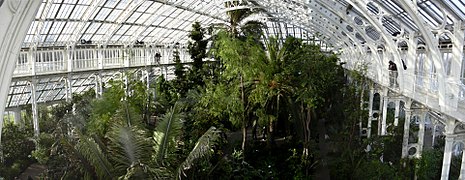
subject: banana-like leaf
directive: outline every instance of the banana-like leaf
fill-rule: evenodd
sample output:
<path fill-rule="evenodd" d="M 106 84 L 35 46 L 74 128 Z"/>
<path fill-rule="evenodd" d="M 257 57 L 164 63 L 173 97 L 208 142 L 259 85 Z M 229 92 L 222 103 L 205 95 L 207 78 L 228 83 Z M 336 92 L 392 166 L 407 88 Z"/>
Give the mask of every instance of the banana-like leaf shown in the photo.
<path fill-rule="evenodd" d="M 181 177 L 185 176 L 185 175 L 184 171 L 189 169 L 193 166 L 200 160 L 204 160 L 208 161 L 208 160 L 214 153 L 214 147 L 220 143 L 223 140 L 222 131 L 212 126 L 198 139 L 195 146 L 189 154 L 188 156 L 183 163 L 179 166 L 178 171 L 178 178 L 181 179 Z"/>

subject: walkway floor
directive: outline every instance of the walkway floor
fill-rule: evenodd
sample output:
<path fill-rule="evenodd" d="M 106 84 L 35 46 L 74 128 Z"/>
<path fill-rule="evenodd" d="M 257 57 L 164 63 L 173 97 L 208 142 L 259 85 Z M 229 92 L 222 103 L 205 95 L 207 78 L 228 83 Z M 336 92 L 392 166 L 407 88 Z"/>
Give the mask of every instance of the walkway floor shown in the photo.
<path fill-rule="evenodd" d="M 32 177 L 32 179 L 39 179 L 39 175 L 46 170 L 46 167 L 42 165 L 35 163 L 37 164 L 33 164 L 26 169 L 19 177 L 19 179 L 24 180 L 28 180 L 28 177 Z"/>

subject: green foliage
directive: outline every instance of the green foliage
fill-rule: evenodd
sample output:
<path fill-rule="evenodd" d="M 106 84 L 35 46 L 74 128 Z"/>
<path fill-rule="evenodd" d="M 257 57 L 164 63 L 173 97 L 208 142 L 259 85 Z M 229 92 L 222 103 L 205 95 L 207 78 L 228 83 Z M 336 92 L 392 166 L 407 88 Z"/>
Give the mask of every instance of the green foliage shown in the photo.
<path fill-rule="evenodd" d="M 111 172 L 113 168 L 111 164 L 101 148 L 97 143 L 94 138 L 85 135 L 79 134 L 78 135 L 79 140 L 73 150 L 87 162 L 88 166 L 86 168 L 89 170 L 84 170 L 85 177 L 95 177 L 95 175 L 100 179 L 108 179 L 113 176 Z"/>
<path fill-rule="evenodd" d="M 217 84 L 207 84 L 206 90 L 195 108 L 200 116 L 194 124 L 201 127 L 205 127 L 207 125 L 218 125 L 223 119 L 230 120 L 234 126 L 239 127 L 241 123 L 240 117 L 243 112 L 243 108 L 240 102 L 239 93 L 238 88 L 230 89 L 226 84 L 221 83 Z"/>
<path fill-rule="evenodd" d="M 203 162 L 208 162 L 215 153 L 216 152 L 212 150 L 218 149 L 218 145 L 223 145 L 225 139 L 222 131 L 214 127 L 210 127 L 198 140 L 192 150 L 186 158 L 181 164 L 178 169 L 178 175 L 180 178 L 186 176 L 185 171 L 189 170 L 193 168 L 197 165 Z M 206 171 L 204 166 L 201 171 Z M 211 166 L 209 169 L 212 170 Z"/>
<path fill-rule="evenodd" d="M 192 67 L 188 74 L 188 78 L 189 82 L 193 85 L 197 85 L 202 86 L 204 85 L 203 77 L 204 79 L 205 74 L 203 70 L 203 63 L 204 65 L 203 59 L 207 57 L 207 48 L 208 40 L 205 39 L 205 29 L 200 26 L 202 25 L 198 22 L 196 22 L 192 25 L 192 29 L 189 35 L 189 38 L 193 40 L 188 42 L 188 51 L 191 56 L 192 61 L 193 59 Z"/>
<path fill-rule="evenodd" d="M 224 67 L 223 76 L 226 80 L 230 80 L 239 76 L 243 76 L 245 82 L 252 80 L 259 73 L 259 69 L 254 62 L 265 60 L 266 56 L 262 47 L 250 38 L 243 40 L 238 38 L 232 37 L 226 32 L 221 31 L 217 34 L 218 38 L 216 44 L 218 52 L 219 57 L 222 59 Z"/>
<path fill-rule="evenodd" d="M 4 124 L 2 131 L 2 138 L 1 145 L 3 152 L 3 160 L 0 164 L 0 177 L 9 179 L 13 179 L 19 175 L 19 173 L 26 169 L 34 161 L 29 156 L 34 149 L 35 149 L 33 141 L 28 137 L 32 137 L 32 129 L 25 131 L 17 126 L 10 122 Z"/>
<path fill-rule="evenodd" d="M 263 45 L 260 41 L 262 24 L 258 22 L 243 22 L 245 18 L 254 12 L 247 9 L 227 11 L 230 21 L 227 30 L 214 35 L 212 52 L 219 63 L 203 63 L 208 42 L 205 38 L 205 30 L 196 22 L 190 34 L 189 51 L 194 62 L 191 70 L 186 70 L 180 60 L 178 51 L 174 53 L 176 79 L 169 81 L 160 76 L 156 83 L 154 98 L 144 82 L 130 79 L 127 85 L 120 81 L 109 82 L 101 98 L 94 99 L 95 94 L 87 94 L 91 98 L 76 95 L 72 102 L 58 105 L 42 115 L 47 129 L 38 139 L 38 148 L 32 154 L 41 164 L 46 164 L 49 170 L 48 179 L 72 179 L 76 177 L 91 179 L 279 179 L 310 179 L 319 161 L 323 162 L 316 147 L 315 135 L 319 133 L 316 123 L 323 117 L 327 120 L 327 132 L 332 138 L 328 144 L 333 152 L 329 157 L 338 157 L 329 161 L 333 178 L 356 179 L 395 179 L 409 173 L 399 172 L 398 138 L 397 129 L 391 131 L 396 136 L 375 138 L 363 140 L 359 135 L 358 123 L 367 113 L 360 108 L 360 96 L 364 91 L 361 85 L 365 83 L 363 76 L 356 76 L 357 83 L 344 85 L 344 74 L 336 56 L 322 53 L 319 46 L 306 44 L 297 38 L 288 37 L 284 42 L 277 38 L 270 37 Z M 244 144 L 247 130 L 251 124 L 263 130 L 269 141 L 273 141 L 279 136 L 283 137 L 274 144 L 252 141 L 246 150 L 232 152 L 234 142 L 224 142 L 225 136 L 221 129 L 237 130 L 240 126 L 244 132 Z M 431 158 L 426 158 L 420 163 L 418 172 L 429 171 Z M 368 152 L 364 151 L 368 144 L 373 149 Z M 225 3 L 240 3 L 243 1 L 229 1 Z M 432 177 L 427 172 L 423 177 Z M 378 161 L 382 155 L 384 162 Z"/>
<path fill-rule="evenodd" d="M 416 167 L 416 172 L 418 179 L 440 179 L 439 175 L 441 174 L 441 170 L 443 157 L 443 152 L 439 150 L 433 149 L 429 149 L 431 150 L 426 150 L 422 152 L 422 156 L 419 160 L 418 159 L 416 164 L 417 168 Z"/>
<path fill-rule="evenodd" d="M 155 131 L 153 135 L 154 147 L 155 152 L 153 157 L 157 163 L 164 165 L 165 164 L 165 160 L 171 158 L 170 156 L 174 151 L 176 147 L 178 139 L 180 135 L 182 126 L 183 115 L 184 114 L 180 113 L 181 109 L 176 103 L 162 118 L 162 119 L 157 126 Z"/>
<path fill-rule="evenodd" d="M 115 124 L 112 128 L 110 132 L 106 136 L 110 141 L 107 147 L 109 150 L 109 154 L 111 154 L 111 162 L 115 165 L 113 171 L 119 178 L 127 179 L 148 178 L 153 178 L 159 175 L 155 173 L 156 171 L 155 166 L 152 162 L 150 157 L 151 155 L 150 144 L 151 144 L 148 138 L 146 138 L 146 132 L 136 126 L 130 127 L 126 125 L 119 124 Z M 145 169 L 145 171 L 140 171 L 140 169 Z"/>
<path fill-rule="evenodd" d="M 111 81 L 108 84 L 111 86 L 105 90 L 107 91 L 102 95 L 102 98 L 93 101 L 91 106 L 93 110 L 90 117 L 90 121 L 87 125 L 87 127 L 89 134 L 96 133 L 99 137 L 103 137 L 109 129 L 111 117 L 115 114 L 117 110 L 123 106 L 122 100 L 125 95 L 125 90 L 121 87 L 123 87 L 123 82 L 119 81 Z"/>
<path fill-rule="evenodd" d="M 174 75 L 175 73 L 176 78 L 173 83 L 177 93 L 179 93 L 179 97 L 184 97 L 188 90 L 189 89 L 188 84 L 186 80 L 186 71 L 180 59 L 179 53 L 180 52 L 176 50 L 174 51 L 173 52 L 173 56 L 175 64 Z"/>
<path fill-rule="evenodd" d="M 395 179 L 396 171 L 395 169 L 388 164 L 380 162 L 379 160 L 371 160 L 367 161 L 362 161 L 359 167 L 353 169 L 354 171 L 354 179 Z M 338 176 L 340 177 L 344 177 L 340 179 L 345 179 L 348 177 Z"/>

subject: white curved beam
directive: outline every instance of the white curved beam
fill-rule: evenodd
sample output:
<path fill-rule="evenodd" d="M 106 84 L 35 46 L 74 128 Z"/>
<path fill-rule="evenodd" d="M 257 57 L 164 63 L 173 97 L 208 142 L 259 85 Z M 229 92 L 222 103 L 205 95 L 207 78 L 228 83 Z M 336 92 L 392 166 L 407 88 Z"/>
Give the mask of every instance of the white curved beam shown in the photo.
<path fill-rule="evenodd" d="M 327 1 L 313 1 L 306 5 L 310 8 L 311 7 L 322 6 L 325 10 L 321 10 L 318 8 L 314 8 L 312 14 L 317 12 L 322 15 L 334 25 L 339 27 L 342 31 L 353 39 L 353 40 L 358 42 L 358 40 L 355 36 L 357 31 L 358 31 L 360 35 L 364 38 L 366 42 L 365 45 L 369 47 L 373 53 L 376 52 L 376 42 L 379 42 L 373 40 L 364 33 L 362 29 L 356 24 L 350 24 L 351 21 L 355 21 L 347 18 L 348 17 L 330 7 L 330 5 L 325 3 Z M 378 81 L 381 81 L 382 76 L 381 72 L 383 67 L 382 62 L 379 56 L 374 56 L 375 62 L 374 66 L 371 66 L 377 68 L 373 72 L 377 72 Z M 344 26 L 350 25 L 357 30 L 352 32 L 348 31 Z M 362 47 L 363 47 L 363 44 L 357 43 Z M 337 22 L 336 19 L 340 19 L 340 22 Z M 372 59 L 367 59 L 371 63 Z M 332 18 L 334 14 L 334 18 Z M 317 15 L 319 14 L 314 14 Z M 364 59 L 366 58 L 361 58 Z"/>
<path fill-rule="evenodd" d="M 452 110 L 456 110 L 456 106 L 454 109 L 445 103 L 449 100 L 446 96 L 446 91 L 445 87 L 446 75 L 442 62 L 442 56 L 439 50 L 438 46 L 439 44 L 438 39 L 435 38 L 431 30 L 433 28 L 427 23 L 421 19 L 417 6 L 411 2 L 399 1 L 399 3 L 404 10 L 411 16 L 414 22 L 418 27 L 423 37 L 426 42 L 430 57 L 433 61 L 437 71 L 439 88 L 438 93 L 439 104 L 441 108 L 441 111 L 445 111 Z"/>
<path fill-rule="evenodd" d="M 328 26 L 325 22 L 323 26 L 312 25 L 311 21 L 311 17 L 307 16 L 308 12 L 301 6 L 293 5 L 288 6 L 284 6 L 284 4 L 279 4 L 283 2 L 278 2 L 274 0 L 269 0 L 266 2 L 259 3 L 262 9 L 267 9 L 269 13 L 271 13 L 274 18 L 281 19 L 290 22 L 296 26 L 300 26 L 311 27 L 312 30 L 317 30 L 317 32 L 321 31 L 322 32 L 326 32 L 325 35 L 328 39 L 334 39 L 334 33 L 336 33 L 333 27 Z M 339 37 L 344 37 L 338 30 Z M 348 45 L 352 43 L 346 42 Z M 353 41 L 355 44 L 356 42 L 354 39 Z M 288 9 L 291 8 L 292 10 Z M 345 40 L 340 39 L 343 41 Z"/>
<path fill-rule="evenodd" d="M 1 135 L 3 124 L 3 115 L 12 76 L 21 45 L 36 13 L 42 2 L 43 1 L 31 0 L 6 0 L 0 7 L 0 57 L 0 100 L 4 101 L 0 103 L 0 142 L 1 140 Z"/>
<path fill-rule="evenodd" d="M 375 19 L 376 15 L 371 14 L 367 11 L 366 6 L 368 4 L 361 4 L 360 1 L 352 0 L 347 0 L 348 3 L 352 5 L 353 8 L 357 9 L 372 26 L 379 32 L 385 32 L 385 31 L 380 21 L 380 19 Z M 397 63 L 396 64 L 400 65 L 402 64 L 400 56 L 400 54 L 397 49 L 397 45 L 394 41 L 391 36 L 386 35 L 386 33 L 380 33 L 381 37 L 385 40 L 386 46 L 385 45 L 386 50 L 385 54 L 387 53 L 393 56 L 393 61 Z M 403 69 L 399 68 L 398 74 L 399 88 L 401 93 L 405 90 L 404 87 L 405 86 L 404 81 L 404 74 Z M 387 68 L 384 69 L 386 70 L 382 71 L 383 77 L 388 77 L 387 72 Z M 339 9 L 342 11 L 346 10 L 341 6 L 339 4 Z M 388 66 L 387 62 L 383 61 L 383 63 L 385 63 L 383 67 L 389 67 Z M 389 78 L 384 78 L 385 82 L 384 85 L 389 84 L 386 82 Z M 348 16 L 351 17 L 350 13 Z M 383 56 L 386 57 L 384 54 Z"/>

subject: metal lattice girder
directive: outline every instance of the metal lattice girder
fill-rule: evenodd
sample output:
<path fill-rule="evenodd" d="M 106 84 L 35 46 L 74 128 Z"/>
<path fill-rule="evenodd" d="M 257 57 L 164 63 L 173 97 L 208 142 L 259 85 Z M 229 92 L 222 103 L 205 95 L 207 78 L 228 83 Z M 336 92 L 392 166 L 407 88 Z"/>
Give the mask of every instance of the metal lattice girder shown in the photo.
<path fill-rule="evenodd" d="M 321 31 L 318 29 L 315 31 L 315 27 L 313 24 L 309 23 L 302 19 L 301 21 L 296 21 L 293 16 L 288 15 L 284 14 L 278 14 L 274 15 L 273 13 L 272 21 L 288 22 L 292 22 L 293 25 L 303 28 L 306 28 L 311 29 L 312 32 Z M 283 10 L 281 9 L 277 9 L 280 7 L 272 6 L 270 5 L 272 4 L 261 4 L 261 8 L 262 8 L 274 11 L 276 13 L 275 11 Z M 332 33 L 323 33 L 327 38 L 331 37 Z M 275 9 L 277 10 L 272 10 Z"/>
<path fill-rule="evenodd" d="M 198 21 L 207 27 L 210 23 L 227 22 L 226 16 L 222 10 L 224 8 L 221 2 L 213 0 L 196 1 L 180 0 L 175 1 L 167 0 L 135 0 L 130 2 L 124 1 L 91 0 L 71 1 L 61 1 L 51 0 L 42 3 L 35 20 L 31 25 L 22 47 L 27 48 L 33 46 L 45 47 L 62 46 L 68 46 L 82 42 L 96 44 L 119 44 L 117 45 L 139 42 L 166 44 L 175 42 L 186 43 L 187 35 L 191 25 L 194 21 Z"/>
<path fill-rule="evenodd" d="M 35 35 L 34 42 L 34 46 L 37 46 L 41 39 L 41 32 L 43 28 L 44 24 L 44 22 L 48 13 L 49 13 L 54 0 L 47 0 L 44 7 L 43 5 L 41 9 L 41 16 L 40 16 L 38 24 L 35 30 L 34 29 Z"/>
<path fill-rule="evenodd" d="M 368 36 L 363 30 L 370 26 L 364 25 L 364 21 L 360 20 L 362 22 L 360 23 L 355 22 L 355 18 L 350 20 L 343 11 L 341 11 L 334 7 L 335 1 L 331 6 L 328 1 L 313 1 L 307 5 L 311 7 L 316 7 L 320 6 L 320 8 L 315 8 L 313 12 L 315 16 L 322 15 L 336 26 L 340 23 L 340 29 L 346 34 L 350 35 L 354 41 L 362 41 L 356 36 L 358 35 L 362 37 L 365 42 L 358 43 L 361 47 L 366 46 L 371 49 L 372 52 L 375 52 L 377 48 L 376 45 L 378 43 L 383 39 L 380 38 L 376 39 Z M 378 56 L 374 56 L 376 60 L 375 61 L 375 67 L 383 67 L 382 61 Z M 378 73 L 377 77 L 382 77 L 382 71 L 378 70 L 374 72 Z M 371 63 L 370 59 L 366 62 Z M 351 32 L 349 28 L 353 28 Z M 361 52 L 366 52 L 365 50 Z"/>
<path fill-rule="evenodd" d="M 266 9 L 271 10 L 271 12 L 275 13 L 273 18 L 282 19 L 280 20 L 291 22 L 300 26 L 305 26 L 306 28 L 310 28 L 314 30 L 314 32 L 319 32 L 329 39 L 335 39 L 335 37 L 339 37 L 340 37 L 339 41 L 344 41 L 343 36 L 340 31 L 336 31 L 335 26 L 328 25 L 327 23 L 323 23 L 324 20 L 321 18 L 316 18 L 309 16 L 305 18 L 301 15 L 302 13 L 307 14 L 311 14 L 305 11 L 305 6 L 298 4 L 293 4 L 293 6 L 287 7 L 280 5 L 276 5 L 270 2 L 276 2 L 274 1 L 269 1 L 269 2 L 261 4 L 262 8 Z M 351 44 L 353 43 L 347 42 L 345 44 Z M 317 23 L 311 23 L 313 22 L 317 21 Z M 336 33 L 339 36 L 335 36 Z M 336 38 L 336 42 L 338 39 Z M 315 20 L 320 19 L 322 20 Z"/>
<path fill-rule="evenodd" d="M 73 36 L 72 34 L 71 41 L 67 44 L 74 44 L 80 41 L 82 36 L 85 32 L 85 25 L 88 23 L 92 16 L 94 12 L 96 12 L 99 6 L 102 6 L 105 2 L 106 1 L 97 0 L 93 0 L 95 1 L 91 1 L 91 3 L 87 9 L 85 11 L 83 15 L 80 19 L 76 27 L 76 31 L 74 31 Z"/>
<path fill-rule="evenodd" d="M 101 42 L 106 45 L 110 40 L 112 36 L 116 33 L 119 27 L 121 27 L 121 23 L 122 23 L 128 19 L 141 4 L 145 2 L 142 0 L 130 0 L 127 4 L 122 13 L 115 21 L 116 23 L 110 26 L 108 32 L 110 33 L 106 33 Z"/>

